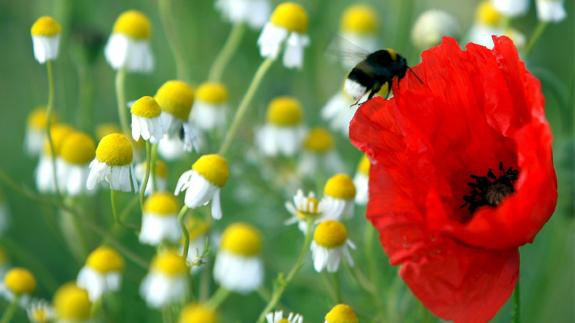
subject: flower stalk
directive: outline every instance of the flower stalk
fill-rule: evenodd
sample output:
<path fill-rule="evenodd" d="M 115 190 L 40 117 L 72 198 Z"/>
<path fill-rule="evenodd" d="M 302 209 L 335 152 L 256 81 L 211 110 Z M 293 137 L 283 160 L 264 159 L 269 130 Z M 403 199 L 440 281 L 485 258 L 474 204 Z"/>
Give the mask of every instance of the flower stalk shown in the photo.
<path fill-rule="evenodd" d="M 220 287 L 212 296 L 207 303 L 211 308 L 216 309 L 225 301 L 230 294 L 230 291 L 222 287 Z"/>
<path fill-rule="evenodd" d="M 233 55 L 237 50 L 245 32 L 245 25 L 241 23 L 236 23 L 233 27 L 224 44 L 221 50 L 218 54 L 215 60 L 210 69 L 208 79 L 213 82 L 219 82 L 228 63 Z"/>
<path fill-rule="evenodd" d="M 58 197 L 61 199 L 58 176 L 57 172 L 56 157 L 56 153 L 52 135 L 50 130 L 52 125 L 51 119 L 53 114 L 55 93 L 55 88 L 53 74 L 53 70 L 52 61 L 49 59 L 46 63 L 47 74 L 48 88 L 48 98 L 46 118 L 46 134 L 50 150 L 50 154 L 53 176 L 53 182 L 55 187 L 55 191 Z"/>
<path fill-rule="evenodd" d="M 130 128 L 128 121 L 128 113 L 126 104 L 125 91 L 125 83 L 126 73 L 125 69 L 121 68 L 116 73 L 115 84 L 116 98 L 117 96 L 118 113 L 122 132 L 127 136 L 131 136 Z"/>
<path fill-rule="evenodd" d="M 159 0 L 158 4 L 160 15 L 160 17 L 168 43 L 172 52 L 176 64 L 177 78 L 180 80 L 187 80 L 187 72 L 186 59 L 181 44 L 178 42 L 177 37 L 176 29 L 174 25 L 174 22 L 172 10 L 172 4 L 171 0 Z"/>
<path fill-rule="evenodd" d="M 19 298 L 18 296 L 15 296 L 10 303 L 8 307 L 4 312 L 0 320 L 0 323 L 10 323 L 15 314 L 18 308 Z"/>
<path fill-rule="evenodd" d="M 520 315 L 521 306 L 520 291 L 520 281 L 518 280 L 515 290 L 513 294 L 513 300 L 512 319 L 512 323 L 519 323 L 521 322 Z"/>
<path fill-rule="evenodd" d="M 547 22 L 540 21 L 537 25 L 534 32 L 533 33 L 526 46 L 524 52 L 525 55 L 529 55 L 534 47 L 534 46 L 540 38 L 545 30 L 547 26 Z"/>
<path fill-rule="evenodd" d="M 145 173 L 140 190 L 139 195 L 140 207 L 143 214 L 144 211 L 144 204 L 145 194 L 147 186 L 152 170 L 152 146 L 147 140 L 145 145 L 146 153 L 146 162 Z"/>
<path fill-rule="evenodd" d="M 184 259 L 187 259 L 188 254 L 189 250 L 190 237 L 189 232 L 186 227 L 185 220 L 185 216 L 186 214 L 189 209 L 185 204 L 181 209 L 178 215 L 178 221 L 180 225 L 181 230 L 184 237 L 183 256 Z"/>

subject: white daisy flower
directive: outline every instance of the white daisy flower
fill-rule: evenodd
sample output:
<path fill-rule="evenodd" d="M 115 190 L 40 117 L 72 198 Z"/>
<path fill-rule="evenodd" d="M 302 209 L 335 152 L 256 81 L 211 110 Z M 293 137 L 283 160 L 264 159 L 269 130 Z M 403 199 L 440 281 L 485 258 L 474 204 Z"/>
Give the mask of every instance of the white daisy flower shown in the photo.
<path fill-rule="evenodd" d="M 174 251 L 166 250 L 157 254 L 152 263 L 149 273 L 144 279 L 140 288 L 140 294 L 151 308 L 162 308 L 168 305 L 177 303 L 182 301 L 186 296 L 188 288 L 188 282 L 187 275 L 188 269 L 184 259 Z"/>
<path fill-rule="evenodd" d="M 89 165 L 95 156 L 96 145 L 92 138 L 85 134 L 80 132 L 74 132 L 67 136 L 62 143 L 61 150 L 57 162 L 58 176 L 59 184 L 63 191 L 71 196 L 75 196 L 89 192 L 86 187 L 86 184 L 90 171 Z"/>
<path fill-rule="evenodd" d="M 214 268 L 214 279 L 224 288 L 228 290 L 244 294 L 255 290 L 260 287 L 263 281 L 264 275 L 263 263 L 261 259 L 262 239 L 259 231 L 250 225 L 242 223 L 236 223 L 227 227 L 223 233 L 220 245 L 220 250 L 216 257 Z"/>
<path fill-rule="evenodd" d="M 42 151 L 43 146 L 46 135 L 47 123 L 47 111 L 45 107 L 41 106 L 34 109 L 29 115 L 27 121 L 27 128 L 25 136 L 25 148 L 27 153 L 31 156 L 35 156 L 39 155 Z M 56 116 L 53 113 L 51 119 L 52 126 L 57 120 Z"/>
<path fill-rule="evenodd" d="M 36 171 L 36 186 L 39 191 L 43 193 L 51 193 L 56 192 L 56 175 L 60 180 L 61 168 L 60 164 L 56 161 L 56 167 L 54 167 L 53 162 L 59 158 L 63 143 L 67 137 L 74 133 L 76 131 L 71 127 L 64 124 L 58 124 L 51 127 L 50 132 L 54 151 L 53 152 L 47 137 L 45 138 L 43 146 L 43 151 L 40 157 Z M 61 188 L 63 183 L 58 183 Z M 54 153 L 54 158 L 52 158 L 52 153 Z M 57 174 L 53 174 L 55 170 Z"/>
<path fill-rule="evenodd" d="M 293 313 L 289 313 L 286 319 L 284 316 L 282 311 L 274 311 L 276 312 L 267 313 L 266 318 L 267 323 L 303 323 L 303 317 L 301 314 Z"/>
<path fill-rule="evenodd" d="M 368 201 L 369 193 L 369 178 L 370 162 L 368 156 L 364 155 L 361 160 L 358 166 L 356 174 L 353 181 L 356 188 L 356 193 L 355 202 L 359 205 L 366 205 Z"/>
<path fill-rule="evenodd" d="M 229 21 L 234 24 L 244 23 L 255 29 L 260 28 L 265 24 L 270 15 L 271 7 L 269 0 L 216 0 L 215 5 L 227 21 Z"/>
<path fill-rule="evenodd" d="M 162 192 L 167 190 L 168 169 L 166 163 L 160 160 L 155 160 L 155 169 L 154 174 L 150 173 L 150 177 L 147 183 L 145 191 L 145 195 L 149 195 L 153 192 Z M 146 174 L 147 166 L 147 162 L 144 161 L 137 165 L 135 169 L 135 173 L 136 179 L 141 187 L 144 180 Z"/>
<path fill-rule="evenodd" d="M 173 194 L 163 192 L 150 195 L 145 202 L 144 207 L 144 213 L 142 219 L 141 230 L 139 236 L 139 242 L 156 246 L 164 242 L 177 243 L 181 237 L 181 230 L 178 218 L 179 204 Z"/>
<path fill-rule="evenodd" d="M 55 318 L 55 314 L 54 309 L 47 301 L 43 300 L 32 300 L 26 309 L 27 315 L 31 323 L 47 323 L 51 321 Z"/>
<path fill-rule="evenodd" d="M 338 48 L 341 53 L 340 56 L 343 66 L 347 69 L 351 69 L 365 57 L 366 53 L 370 53 L 379 49 L 378 40 L 378 21 L 376 11 L 370 6 L 363 4 L 355 4 L 346 8 L 341 18 L 340 25 L 340 37 L 337 42 Z"/>
<path fill-rule="evenodd" d="M 327 104 L 322 109 L 321 113 L 322 119 L 326 120 L 332 130 L 337 131 L 347 136 L 349 135 L 349 125 L 359 105 L 355 105 L 355 100 L 342 89 L 338 93 L 331 97 Z"/>
<path fill-rule="evenodd" d="M 324 196 L 320 202 L 319 206 L 326 218 L 332 219 L 349 218 L 353 216 L 354 206 L 354 201 L 356 194 L 356 188 L 351 178 L 345 174 L 341 173 L 333 176 L 327 181 L 324 187 Z"/>
<path fill-rule="evenodd" d="M 471 42 L 491 48 L 493 47 L 492 35 L 500 35 L 504 33 L 502 26 L 503 17 L 499 11 L 494 7 L 490 0 L 485 0 L 479 4 L 476 11 L 476 21 L 469 32 L 468 38 Z"/>
<path fill-rule="evenodd" d="M 33 43 L 33 47 L 35 59 L 42 65 L 48 61 L 54 60 L 58 57 L 61 33 L 61 25 L 51 17 L 47 16 L 44 16 L 37 19 L 31 27 L 31 32 Z"/>
<path fill-rule="evenodd" d="M 161 109 L 155 99 L 149 96 L 144 96 L 133 103 L 130 107 L 132 116 L 131 128 L 132 132 L 132 136 L 135 141 L 139 140 L 141 138 L 153 144 L 157 143 L 164 135 L 166 126 L 161 117 Z"/>
<path fill-rule="evenodd" d="M 288 201 L 285 203 L 285 207 L 292 216 L 292 217 L 285 222 L 286 225 L 290 225 L 298 222 L 298 228 L 305 234 L 307 231 L 307 221 L 312 220 L 315 222 L 319 220 L 322 216 L 321 212 L 319 208 L 319 200 L 315 196 L 314 192 L 309 192 L 307 196 L 305 196 L 302 190 L 298 190 L 292 201 Z"/>
<path fill-rule="evenodd" d="M 53 303 L 55 311 L 56 321 L 58 323 L 86 323 L 91 322 L 91 316 L 92 304 L 88 293 L 89 292 L 73 283 L 67 283 L 59 288 L 54 295 Z"/>
<path fill-rule="evenodd" d="M 350 323 L 359 323 L 359 320 L 353 309 L 349 306 L 345 304 L 337 304 L 327 313 L 324 319 L 324 323 L 343 323 L 341 322 Z"/>
<path fill-rule="evenodd" d="M 208 131 L 225 126 L 227 110 L 229 110 L 228 101 L 228 92 L 226 88 L 222 83 L 209 82 L 203 84 L 197 89 L 195 101 L 190 116 L 190 122 L 201 130 Z"/>
<path fill-rule="evenodd" d="M 28 269 L 17 267 L 8 270 L 3 279 L 3 282 L 0 286 L 0 294 L 10 303 L 17 298 L 18 305 L 25 308 L 29 303 L 31 295 L 36 288 L 37 284 L 35 277 Z"/>
<path fill-rule="evenodd" d="M 460 28 L 456 18 L 442 10 L 432 9 L 424 12 L 418 17 L 411 31 L 411 40 L 418 49 L 423 50 L 440 44 L 444 36 L 458 37 L 460 33 Z"/>
<path fill-rule="evenodd" d="M 563 0 L 536 0 L 535 3 L 536 3 L 538 19 L 544 22 L 554 22 L 556 23 L 562 21 L 567 17 L 566 12 L 564 7 Z"/>
<path fill-rule="evenodd" d="M 318 127 L 310 130 L 303 142 L 303 152 L 299 162 L 298 169 L 299 174 L 306 176 L 312 176 L 320 172 L 336 173 L 341 171 L 344 169 L 344 165 L 336 151 L 334 139 L 326 129 Z"/>
<path fill-rule="evenodd" d="M 123 13 L 118 17 L 114 25 L 113 31 L 105 48 L 105 57 L 109 64 L 116 70 L 123 69 L 130 72 L 151 72 L 154 66 L 154 58 L 150 48 L 151 24 L 149 20 L 142 12 L 131 10 Z"/>
<path fill-rule="evenodd" d="M 207 305 L 201 304 L 192 303 L 185 306 L 181 311 L 178 323 L 218 323 L 218 316 L 216 310 L 212 307 Z"/>
<path fill-rule="evenodd" d="M 90 172 L 87 181 L 87 187 L 89 191 L 95 189 L 97 184 L 103 182 L 107 182 L 112 190 L 128 192 L 138 190 L 137 183 L 132 175 L 132 163 L 133 155 L 132 144 L 127 136 L 117 133 L 113 133 L 102 138 L 98 144 L 96 151 L 96 157 L 90 164 Z"/>
<path fill-rule="evenodd" d="M 317 272 L 321 272 L 325 270 L 329 272 L 336 272 L 339 268 L 342 259 L 347 262 L 350 266 L 354 265 L 349 249 L 355 249 L 355 245 L 348 239 L 346 227 L 341 222 L 334 220 L 327 220 L 320 223 L 316 228 L 314 234 L 314 238 L 311 245 L 311 249 L 314 268 Z"/>
<path fill-rule="evenodd" d="M 216 154 L 202 155 L 192 166 L 192 169 L 183 173 L 178 180 L 175 191 L 175 195 L 185 191 L 185 202 L 186 206 L 192 209 L 205 205 L 211 201 L 211 211 L 213 219 L 220 219 L 222 215 L 220 200 L 220 189 L 224 186 L 228 179 L 229 173 L 228 165 L 225 159 L 219 155 Z"/>
<path fill-rule="evenodd" d="M 269 22 L 266 23 L 257 41 L 260 51 L 261 57 L 276 59 L 283 48 L 283 65 L 288 68 L 300 68 L 303 66 L 304 54 L 304 48 L 309 45 L 309 38 L 306 34 L 308 26 L 308 17 L 306 12 L 300 5 L 290 2 L 285 2 L 276 7 L 271 16 Z"/>
<path fill-rule="evenodd" d="M 529 9 L 529 0 L 490 0 L 496 10 L 500 12 L 503 15 L 511 18 L 525 15 Z"/>
<path fill-rule="evenodd" d="M 124 262 L 120 254 L 113 249 L 105 246 L 101 246 L 90 253 L 83 268 L 80 271 L 77 278 L 77 285 L 87 291 L 92 302 L 96 301 L 105 294 L 118 291 L 121 285 L 121 276 L 124 266 Z"/>
<path fill-rule="evenodd" d="M 267 123 L 261 128 L 256 131 L 255 138 L 258 148 L 264 155 L 273 157 L 279 155 L 292 156 L 300 149 L 305 133 L 305 129 L 302 124 L 303 114 L 303 110 L 299 101 L 291 97 L 278 97 L 269 104 L 267 112 Z"/>

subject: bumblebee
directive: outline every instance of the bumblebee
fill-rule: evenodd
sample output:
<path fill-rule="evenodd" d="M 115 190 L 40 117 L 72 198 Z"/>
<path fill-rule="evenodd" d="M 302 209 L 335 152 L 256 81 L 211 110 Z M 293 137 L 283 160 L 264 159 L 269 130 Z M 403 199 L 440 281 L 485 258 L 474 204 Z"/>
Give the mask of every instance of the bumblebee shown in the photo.
<path fill-rule="evenodd" d="M 409 67 L 405 58 L 392 49 L 381 49 L 370 54 L 353 68 L 348 75 L 344 85 L 345 91 L 356 100 L 356 104 L 365 95 L 369 93 L 368 99 L 370 99 L 381 90 L 383 86 L 391 87 L 392 82 L 396 77 L 398 82 L 403 78 L 409 69 Z"/>

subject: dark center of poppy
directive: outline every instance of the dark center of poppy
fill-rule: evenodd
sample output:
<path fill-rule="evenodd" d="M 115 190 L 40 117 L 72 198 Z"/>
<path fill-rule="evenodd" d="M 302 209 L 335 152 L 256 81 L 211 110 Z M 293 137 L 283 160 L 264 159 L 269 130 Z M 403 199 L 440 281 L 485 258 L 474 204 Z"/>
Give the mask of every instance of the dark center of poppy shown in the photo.
<path fill-rule="evenodd" d="M 462 216 L 461 222 L 465 223 L 469 221 L 476 210 L 484 206 L 495 207 L 501 203 L 505 197 L 515 192 L 513 184 L 518 179 L 519 171 L 513 167 L 505 168 L 501 161 L 498 168 L 499 172 L 497 176 L 491 167 L 485 176 L 480 176 L 472 174 L 469 176 L 474 180 L 466 184 L 471 188 L 471 192 L 463 197 L 464 202 L 461 206 L 461 208 L 467 208 L 469 212 L 467 215 Z"/>

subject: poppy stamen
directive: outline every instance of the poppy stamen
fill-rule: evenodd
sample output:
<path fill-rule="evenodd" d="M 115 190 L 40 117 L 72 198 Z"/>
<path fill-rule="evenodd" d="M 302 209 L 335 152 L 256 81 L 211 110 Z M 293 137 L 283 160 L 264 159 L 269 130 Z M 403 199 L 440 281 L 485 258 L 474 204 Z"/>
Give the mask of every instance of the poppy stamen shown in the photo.
<path fill-rule="evenodd" d="M 479 208 L 484 206 L 495 207 L 501 203 L 505 197 L 515 192 L 513 184 L 518 178 L 519 174 L 519 170 L 512 167 L 506 169 L 501 161 L 498 166 L 499 176 L 490 168 L 485 176 L 480 176 L 472 174 L 470 176 L 474 181 L 467 183 L 467 185 L 471 188 L 471 192 L 463 197 L 464 202 L 459 208 L 467 208 L 470 214 L 461 218 L 461 222 L 465 223 L 471 219 L 473 213 Z"/>

